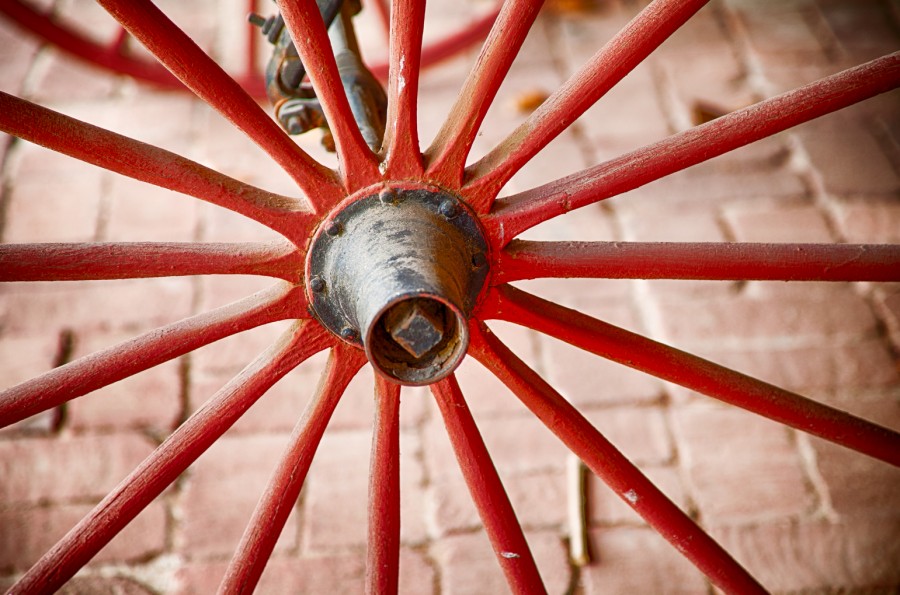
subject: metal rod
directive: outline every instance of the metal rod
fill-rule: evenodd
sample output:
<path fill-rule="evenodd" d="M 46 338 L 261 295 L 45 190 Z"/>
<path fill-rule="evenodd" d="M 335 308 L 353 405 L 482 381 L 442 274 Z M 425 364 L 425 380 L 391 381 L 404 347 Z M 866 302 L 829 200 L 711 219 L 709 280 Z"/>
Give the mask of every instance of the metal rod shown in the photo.
<path fill-rule="evenodd" d="M 296 48 L 324 111 L 331 132 L 334 138 L 346 190 L 352 192 L 375 183 L 381 178 L 376 157 L 365 141 L 357 124 L 342 83 L 338 67 L 319 8 L 315 0 L 295 0 L 280 4 L 281 13 Z M 327 204 L 332 207 L 338 200 L 333 200 Z"/>

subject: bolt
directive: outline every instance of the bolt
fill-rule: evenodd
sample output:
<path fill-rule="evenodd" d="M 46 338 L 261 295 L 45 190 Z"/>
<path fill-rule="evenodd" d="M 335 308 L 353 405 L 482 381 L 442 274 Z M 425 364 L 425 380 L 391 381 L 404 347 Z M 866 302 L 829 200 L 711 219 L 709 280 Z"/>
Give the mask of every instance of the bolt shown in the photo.
<path fill-rule="evenodd" d="M 303 123 L 300 117 L 295 115 L 288 118 L 286 127 L 287 131 L 290 135 L 297 135 L 301 134 L 306 131 L 304 129 Z"/>
<path fill-rule="evenodd" d="M 379 195 L 379 201 L 384 205 L 392 205 L 395 203 L 397 196 L 396 192 L 392 188 L 387 188 L 382 191 Z"/>
<path fill-rule="evenodd" d="M 440 214 L 446 218 L 451 219 L 455 217 L 459 214 L 459 207 L 455 200 L 449 199 L 445 199 L 440 205 L 439 210 Z"/>
<path fill-rule="evenodd" d="M 325 281 L 319 276 L 313 276 L 309 282 L 309 286 L 312 291 L 316 293 L 319 293 L 325 290 L 326 285 Z"/>
<path fill-rule="evenodd" d="M 327 235 L 334 237 L 339 235 L 343 232 L 343 227 L 340 222 L 336 221 L 332 221 L 327 224 L 326 231 Z"/>
<path fill-rule="evenodd" d="M 250 23 L 255 26 L 262 28 L 266 23 L 266 18 L 258 14 L 254 13 L 250 13 L 247 18 Z"/>
<path fill-rule="evenodd" d="M 358 336 L 358 331 L 351 327 L 347 326 L 342 329 L 340 334 L 342 338 L 348 341 L 354 341 Z"/>
<path fill-rule="evenodd" d="M 438 345 L 443 338 L 444 332 L 440 314 L 432 308 L 424 307 L 420 300 L 407 300 L 392 308 L 385 319 L 386 329 L 397 344 L 415 358 L 420 358 Z"/>

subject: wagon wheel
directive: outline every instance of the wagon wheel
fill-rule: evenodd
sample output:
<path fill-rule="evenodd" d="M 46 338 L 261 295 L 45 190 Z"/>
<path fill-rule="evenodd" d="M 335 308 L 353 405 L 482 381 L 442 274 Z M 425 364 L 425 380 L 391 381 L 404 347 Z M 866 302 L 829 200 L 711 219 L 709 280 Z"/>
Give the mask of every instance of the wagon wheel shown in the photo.
<path fill-rule="evenodd" d="M 0 13 L 24 29 L 80 59 L 117 74 L 123 74 L 165 89 L 185 90 L 185 85 L 168 70 L 151 58 L 136 54 L 128 49 L 129 36 L 126 27 L 120 27 L 116 35 L 105 43 L 94 39 L 64 19 L 57 18 L 52 11 L 45 11 L 24 0 L 0 0 Z M 420 64 L 423 68 L 449 58 L 483 40 L 489 31 L 500 10 L 499 1 L 496 7 L 479 16 L 467 25 L 424 46 L 422 50 Z M 257 61 L 261 36 L 258 28 L 248 22 L 243 41 L 244 59 L 241 71 L 233 76 L 253 97 L 266 98 L 265 82 Z M 387 27 L 388 13 L 385 0 L 367 0 L 366 5 L 371 5 Z M 370 70 L 381 79 L 387 79 L 388 61 L 380 60 L 369 65 Z M 270 8 L 258 0 L 246 0 L 246 13 L 255 13 L 257 9 Z"/>
<path fill-rule="evenodd" d="M 276 320 L 297 320 L 287 334 L 217 393 L 22 577 L 12 592 L 49 591 L 61 586 L 212 444 L 280 377 L 318 351 L 331 351 L 320 389 L 299 422 L 228 568 L 222 587 L 226 593 L 253 589 L 287 519 L 333 409 L 351 378 L 368 361 L 376 371 L 376 416 L 370 479 L 368 590 L 386 593 L 397 589 L 399 557 L 398 416 L 400 385 L 430 385 L 463 473 L 507 581 L 514 592 L 542 592 L 541 580 L 521 529 L 452 372 L 467 353 L 493 372 L 556 436 L 630 506 L 720 588 L 728 592 L 763 592 L 758 582 L 638 470 L 570 404 L 493 335 L 485 321 L 500 319 L 529 327 L 580 348 L 886 462 L 900 465 L 900 433 L 512 288 L 512 281 L 545 277 L 741 280 L 900 281 L 900 249 L 892 245 L 756 244 L 536 243 L 514 239 L 529 228 L 569 211 L 617 195 L 739 147 L 899 86 L 900 55 L 894 53 L 756 104 L 554 182 L 498 200 L 499 191 L 517 171 L 705 4 L 704 0 L 657 0 L 647 7 L 515 131 L 480 161 L 466 167 L 465 160 L 488 108 L 541 6 L 539 0 L 507 0 L 460 97 L 431 147 L 419 152 L 415 115 L 424 5 L 411 0 L 392 4 L 388 129 L 379 155 L 369 149 L 354 122 L 314 0 L 283 1 L 281 8 L 328 117 L 341 165 L 341 174 L 317 164 L 282 132 L 235 83 L 148 1 L 101 0 L 101 4 L 187 86 L 261 146 L 297 183 L 299 198 L 268 193 L 172 154 L 4 94 L 0 96 L 0 129 L 106 169 L 228 208 L 280 232 L 290 244 L 30 244 L 0 246 L 2 281 L 138 278 L 176 275 L 257 274 L 282 280 L 271 289 L 225 307 L 178 322 L 74 362 L 0 393 L 0 422 L 6 426 L 229 335 Z"/>

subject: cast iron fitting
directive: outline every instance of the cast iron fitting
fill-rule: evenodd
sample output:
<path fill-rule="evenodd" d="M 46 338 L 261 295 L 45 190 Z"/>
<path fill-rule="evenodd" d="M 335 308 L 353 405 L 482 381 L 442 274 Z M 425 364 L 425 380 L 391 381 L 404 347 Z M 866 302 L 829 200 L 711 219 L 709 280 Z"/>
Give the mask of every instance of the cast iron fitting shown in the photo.
<path fill-rule="evenodd" d="M 464 357 L 469 340 L 467 320 L 489 272 L 484 255 L 488 245 L 475 217 L 453 196 L 429 190 L 394 190 L 391 201 L 382 200 L 383 191 L 352 202 L 326 220 L 314 238 L 309 252 L 307 271 L 310 303 L 314 314 L 326 328 L 346 341 L 363 347 L 375 370 L 393 381 L 408 385 L 429 384 L 450 375 Z M 441 213 L 449 202 L 457 206 L 457 213 L 451 220 Z"/>

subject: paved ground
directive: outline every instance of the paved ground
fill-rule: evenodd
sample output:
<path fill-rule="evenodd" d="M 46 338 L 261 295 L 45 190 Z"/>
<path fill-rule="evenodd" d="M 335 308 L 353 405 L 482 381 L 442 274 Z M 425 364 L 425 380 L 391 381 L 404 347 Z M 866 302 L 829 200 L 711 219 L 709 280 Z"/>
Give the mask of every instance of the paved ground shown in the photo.
<path fill-rule="evenodd" d="M 768 587 L 777 592 L 897 592 L 900 588 L 900 471 L 517 328 L 496 325 L 499 334 L 551 381 L 680 505 L 690 512 Z M 895 92 L 546 225 L 528 235 L 550 239 L 862 242 L 900 242 L 900 97 Z M 900 287 L 857 284 L 556 281 L 527 283 L 528 288 L 603 318 L 888 425 L 900 428 Z M 728 111 L 899 48 L 900 4 L 895 0 L 715 0 L 511 183 L 516 190 L 530 187 L 694 125 L 698 102 Z M 219 342 L 0 433 L 0 585 L 28 567 L 203 401 L 253 358 L 283 327 L 274 325 Z M 320 356 L 288 376 L 100 555 L 68 591 L 82 593 L 208 593 L 214 589 L 324 361 Z M 481 368 L 468 360 L 458 374 L 552 593 L 710 593 L 706 579 L 593 479 L 587 487 L 592 563 L 579 569 L 568 561 L 566 450 Z M 266 230 L 215 207 L 128 180 L 1 136 L 3 242 L 128 240 L 235 241 L 268 237 Z M 80 66 L 0 23 L 0 89 L 175 151 L 265 188 L 292 193 L 289 180 L 206 106 L 182 94 L 162 93 Z M 173 279 L 0 287 L 0 386 L 8 386 L 142 331 L 236 299 L 268 284 L 253 278 Z M 366 486 L 371 417 L 371 371 L 353 382 L 322 444 L 308 482 L 262 582 L 261 592 L 360 592 L 364 573 Z M 402 591 L 406 593 L 495 593 L 506 589 L 427 392 L 404 391 L 402 443 L 403 524 Z M 527 95 L 551 91 L 637 11 L 639 2 L 611 0 L 586 13 L 548 12 L 540 18 L 480 134 L 474 153 L 482 153 L 525 117 L 519 106 Z M 240 25 L 239 1 L 163 2 L 228 64 L 239 52 L 224 49 Z M 467 70 L 471 54 L 430 71 L 422 80 L 421 130 L 425 140 L 435 133 Z M 468 5 L 432 0 L 427 35 L 465 21 Z M 101 35 L 113 32 L 93 3 L 62 1 Z M 363 28 L 364 46 L 378 49 L 378 28 Z M 317 138 L 300 141 L 319 157 Z"/>

